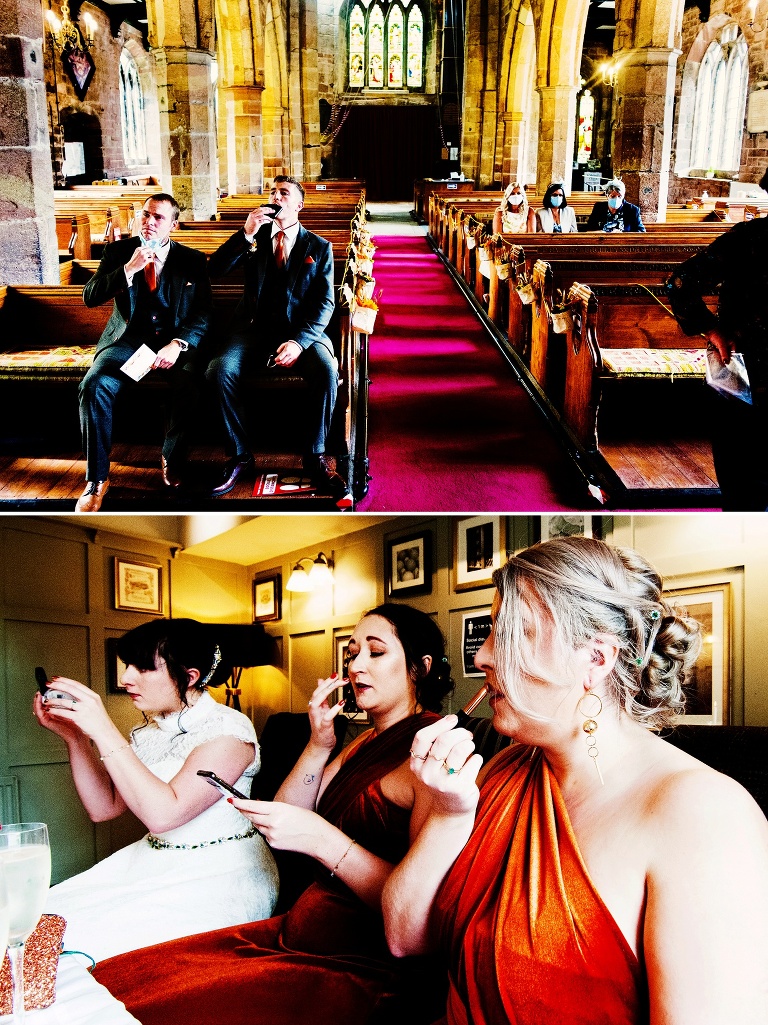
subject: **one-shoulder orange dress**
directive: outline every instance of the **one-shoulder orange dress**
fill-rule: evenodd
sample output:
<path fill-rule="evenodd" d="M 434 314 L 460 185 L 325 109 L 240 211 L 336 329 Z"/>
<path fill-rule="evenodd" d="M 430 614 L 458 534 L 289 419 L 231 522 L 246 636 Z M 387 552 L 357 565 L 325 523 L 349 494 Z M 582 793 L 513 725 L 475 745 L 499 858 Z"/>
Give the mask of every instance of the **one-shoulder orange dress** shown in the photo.
<path fill-rule="evenodd" d="M 638 1025 L 649 1022 L 647 986 L 644 970 L 590 880 L 579 851 L 559 787 L 540 749 L 515 745 L 501 752 L 492 762 L 483 785 L 474 831 L 438 894 L 435 912 L 441 943 L 449 958 L 450 988 L 446 1019 L 449 1025 Z"/>

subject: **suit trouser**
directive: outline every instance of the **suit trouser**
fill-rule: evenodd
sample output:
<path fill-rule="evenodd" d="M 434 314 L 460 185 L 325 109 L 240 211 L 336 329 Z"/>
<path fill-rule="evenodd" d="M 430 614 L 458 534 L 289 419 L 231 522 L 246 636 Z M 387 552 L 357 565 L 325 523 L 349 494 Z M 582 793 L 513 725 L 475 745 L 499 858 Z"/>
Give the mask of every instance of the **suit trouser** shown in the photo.
<path fill-rule="evenodd" d="M 765 438 L 768 427 L 768 404 L 764 389 L 754 388 L 754 396 L 758 401 L 752 406 L 737 399 L 724 397 L 714 393 L 711 398 L 712 420 L 712 445 L 715 468 L 721 492 L 721 502 L 723 511 L 765 511 L 768 507 L 768 463 L 761 438 Z"/>
<path fill-rule="evenodd" d="M 272 344 L 255 338 L 251 331 L 236 331 L 227 339 L 218 355 L 211 360 L 205 375 L 207 380 L 215 389 L 226 434 L 226 453 L 228 457 L 244 457 L 251 452 L 245 420 L 241 382 L 249 367 L 266 368 L 267 359 L 280 343 Z M 314 344 L 305 350 L 288 370 L 300 374 L 309 386 L 309 401 L 303 410 L 309 427 L 303 454 L 324 453 L 326 439 L 330 426 L 338 389 L 338 361 L 324 345 Z"/>
<path fill-rule="evenodd" d="M 141 342 L 127 342 L 112 346 L 98 354 L 80 386 L 79 396 L 81 436 L 87 463 L 86 477 L 88 481 L 105 480 L 109 474 L 112 440 L 114 403 L 121 391 L 128 386 L 135 386 L 135 382 L 119 369 L 139 346 Z M 175 365 L 167 370 L 151 370 L 151 374 L 163 375 L 171 386 L 172 398 L 169 407 L 169 420 L 162 452 L 168 462 L 178 462 L 184 458 L 185 436 L 192 412 L 196 409 L 199 397 L 199 378 L 193 361 L 181 354 Z"/>

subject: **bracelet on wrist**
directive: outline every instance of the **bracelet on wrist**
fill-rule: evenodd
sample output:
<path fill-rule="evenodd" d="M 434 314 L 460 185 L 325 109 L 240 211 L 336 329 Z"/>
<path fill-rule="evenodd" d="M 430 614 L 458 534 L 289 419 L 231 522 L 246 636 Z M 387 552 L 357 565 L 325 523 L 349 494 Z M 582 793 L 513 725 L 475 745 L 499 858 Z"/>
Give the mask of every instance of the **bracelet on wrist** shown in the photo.
<path fill-rule="evenodd" d="M 330 876 L 332 879 L 335 875 L 339 867 L 353 847 L 357 842 L 354 838 L 346 849 L 344 853 L 334 867 L 330 874 Z"/>
<path fill-rule="evenodd" d="M 113 755 L 127 749 L 131 747 L 131 743 L 125 743 L 125 744 L 110 751 L 100 756 L 100 761 L 104 761 Z"/>

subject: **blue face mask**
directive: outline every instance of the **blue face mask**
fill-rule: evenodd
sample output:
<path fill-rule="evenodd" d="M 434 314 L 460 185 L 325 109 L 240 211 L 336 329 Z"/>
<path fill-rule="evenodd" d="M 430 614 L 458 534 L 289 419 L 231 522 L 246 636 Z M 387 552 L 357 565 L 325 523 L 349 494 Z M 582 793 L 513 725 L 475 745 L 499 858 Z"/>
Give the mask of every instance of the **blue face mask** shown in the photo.
<path fill-rule="evenodd" d="M 611 197 L 607 200 L 609 208 L 615 211 L 621 205 L 622 201 L 621 197 Z"/>
<path fill-rule="evenodd" d="M 558 196 L 553 196 L 550 200 L 552 207 L 556 208 L 561 206 L 562 202 L 562 197 Z"/>

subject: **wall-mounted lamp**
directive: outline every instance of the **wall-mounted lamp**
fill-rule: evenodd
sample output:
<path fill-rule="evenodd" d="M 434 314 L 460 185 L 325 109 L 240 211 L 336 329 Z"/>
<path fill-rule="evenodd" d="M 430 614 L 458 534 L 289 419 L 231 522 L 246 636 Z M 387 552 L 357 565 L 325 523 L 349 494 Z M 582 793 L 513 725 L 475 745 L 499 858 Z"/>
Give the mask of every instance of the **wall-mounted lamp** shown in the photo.
<path fill-rule="evenodd" d="M 614 89 L 617 82 L 619 68 L 621 64 L 620 60 L 613 59 L 600 65 L 601 78 L 604 85 L 609 85 Z"/>
<path fill-rule="evenodd" d="M 286 585 L 286 590 L 294 592 L 306 592 L 313 591 L 333 583 L 332 563 L 324 553 L 320 552 L 314 561 L 309 557 L 300 558 L 294 567 Z M 309 570 L 301 563 L 310 563 Z"/>
<path fill-rule="evenodd" d="M 758 0 L 751 0 L 747 5 L 747 12 L 749 17 L 748 26 L 753 27 L 755 17 L 758 4 Z"/>
<path fill-rule="evenodd" d="M 88 11 L 82 16 L 86 26 L 85 35 L 81 33 L 79 26 L 71 21 L 68 0 L 63 0 L 60 20 L 51 8 L 44 13 L 48 23 L 51 40 L 54 46 L 61 51 L 90 49 L 94 43 L 96 24 L 95 20 Z"/>

